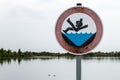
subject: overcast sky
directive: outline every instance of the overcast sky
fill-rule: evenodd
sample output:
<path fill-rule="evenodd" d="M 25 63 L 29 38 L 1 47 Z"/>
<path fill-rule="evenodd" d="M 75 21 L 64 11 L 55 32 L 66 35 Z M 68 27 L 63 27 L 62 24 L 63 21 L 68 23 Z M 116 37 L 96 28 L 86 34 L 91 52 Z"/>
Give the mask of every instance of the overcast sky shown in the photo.
<path fill-rule="evenodd" d="M 81 2 L 83 6 L 85 6 L 93 10 L 98 14 L 102 21 L 103 25 L 104 31 L 102 39 L 100 43 L 93 51 L 120 51 L 120 21 L 120 4 L 117 0 L 111 1 L 113 0 L 0 0 L 0 48 L 2 48 L 14 50 L 21 49 L 24 51 L 35 51 L 39 52 L 43 51 L 56 52 L 66 52 L 59 44 L 56 39 L 55 34 L 55 25 L 57 20 L 61 13 L 62 13 L 69 8 L 76 6 L 76 3 Z"/>

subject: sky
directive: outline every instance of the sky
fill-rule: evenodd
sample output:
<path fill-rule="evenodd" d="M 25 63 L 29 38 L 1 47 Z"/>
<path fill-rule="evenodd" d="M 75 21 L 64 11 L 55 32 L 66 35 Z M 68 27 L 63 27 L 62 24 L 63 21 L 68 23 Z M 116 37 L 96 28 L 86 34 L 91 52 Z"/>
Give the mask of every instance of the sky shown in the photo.
<path fill-rule="evenodd" d="M 55 32 L 55 28 L 56 22 L 59 16 L 66 10 L 72 7 L 76 6 L 76 3 L 82 3 L 82 7 L 83 6 L 87 7 L 93 10 L 98 14 L 102 21 L 103 27 L 103 35 L 101 41 L 98 46 L 94 49 L 91 51 L 100 51 L 105 52 L 116 51 L 120 51 L 120 42 L 119 44 L 120 38 L 120 21 L 119 23 L 120 15 L 120 4 L 117 0 L 111 1 L 113 0 L 0 0 L 0 48 L 9 49 L 16 51 L 17 50 L 20 48 L 23 51 L 31 51 L 40 52 L 44 51 L 53 52 L 68 52 L 62 48 L 59 44 L 56 39 Z"/>

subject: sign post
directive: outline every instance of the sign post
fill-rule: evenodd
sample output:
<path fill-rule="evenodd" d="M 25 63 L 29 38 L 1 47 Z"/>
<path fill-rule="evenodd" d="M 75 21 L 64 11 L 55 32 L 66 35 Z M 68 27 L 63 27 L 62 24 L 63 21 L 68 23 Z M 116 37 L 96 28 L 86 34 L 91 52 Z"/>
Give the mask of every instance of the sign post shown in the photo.
<path fill-rule="evenodd" d="M 76 78 L 77 80 L 81 80 L 81 56 L 79 56 L 85 54 L 89 51 L 96 47 L 100 41 L 102 36 L 103 31 L 102 24 L 102 23 L 98 15 L 92 10 L 86 7 L 81 6 L 81 3 L 78 3 L 76 7 L 73 7 L 69 9 L 62 13 L 58 19 L 56 24 L 55 31 L 56 37 L 61 46 L 68 51 L 72 53 L 71 54 L 75 55 L 79 55 L 76 58 L 76 70 L 77 68 L 76 72 L 77 74 Z"/>
<path fill-rule="evenodd" d="M 81 55 L 77 55 L 79 56 L 76 56 L 76 80 L 81 80 L 81 60 L 82 56 Z"/>

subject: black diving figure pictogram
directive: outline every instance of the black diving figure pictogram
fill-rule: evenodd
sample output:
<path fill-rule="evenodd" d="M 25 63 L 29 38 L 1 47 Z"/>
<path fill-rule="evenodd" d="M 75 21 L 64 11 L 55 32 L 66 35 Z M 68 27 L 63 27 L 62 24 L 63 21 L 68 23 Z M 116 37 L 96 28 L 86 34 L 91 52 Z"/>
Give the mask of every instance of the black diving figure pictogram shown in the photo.
<path fill-rule="evenodd" d="M 80 20 L 76 21 L 76 25 L 74 25 L 71 21 L 69 17 L 67 20 L 67 22 L 72 26 L 67 28 L 68 29 L 63 30 L 66 34 L 69 30 L 77 32 L 80 30 L 88 27 L 88 25 L 84 25 L 83 27 L 83 21 L 82 23 L 83 19 L 81 18 Z"/>

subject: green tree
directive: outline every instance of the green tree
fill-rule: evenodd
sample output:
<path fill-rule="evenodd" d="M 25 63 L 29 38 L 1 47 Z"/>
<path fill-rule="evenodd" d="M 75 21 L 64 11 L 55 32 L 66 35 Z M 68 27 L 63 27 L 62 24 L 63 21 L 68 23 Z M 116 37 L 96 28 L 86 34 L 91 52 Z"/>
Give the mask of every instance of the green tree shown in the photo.
<path fill-rule="evenodd" d="M 22 54 L 22 53 L 21 49 L 18 49 L 18 55 L 21 56 Z"/>

